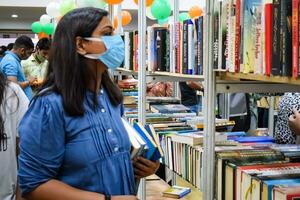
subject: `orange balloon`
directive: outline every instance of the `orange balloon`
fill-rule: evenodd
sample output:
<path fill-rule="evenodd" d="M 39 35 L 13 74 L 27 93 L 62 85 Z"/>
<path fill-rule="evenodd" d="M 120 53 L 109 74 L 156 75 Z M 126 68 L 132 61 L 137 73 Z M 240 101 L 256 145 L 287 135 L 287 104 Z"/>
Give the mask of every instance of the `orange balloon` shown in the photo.
<path fill-rule="evenodd" d="M 131 12 L 126 11 L 122 11 L 121 15 L 122 21 L 122 26 L 126 26 L 127 25 L 131 22 L 132 18 L 131 14 L 129 13 Z M 117 28 L 118 24 L 118 17 L 116 16 L 114 16 L 114 28 Z"/>
<path fill-rule="evenodd" d="M 189 13 L 189 14 L 192 19 L 198 17 L 202 16 L 203 14 L 203 10 L 198 6 L 194 6 L 190 8 Z"/>
<path fill-rule="evenodd" d="M 45 34 L 47 33 L 42 32 L 38 34 L 38 39 L 47 38 L 49 38 L 49 35 Z"/>
<path fill-rule="evenodd" d="M 154 0 L 146 0 L 146 5 L 147 7 L 151 6 Z M 138 0 L 134 0 L 134 1 L 138 6 Z"/>
<path fill-rule="evenodd" d="M 111 5 L 114 4 L 119 4 L 123 2 L 123 0 L 106 0 L 106 3 Z"/>

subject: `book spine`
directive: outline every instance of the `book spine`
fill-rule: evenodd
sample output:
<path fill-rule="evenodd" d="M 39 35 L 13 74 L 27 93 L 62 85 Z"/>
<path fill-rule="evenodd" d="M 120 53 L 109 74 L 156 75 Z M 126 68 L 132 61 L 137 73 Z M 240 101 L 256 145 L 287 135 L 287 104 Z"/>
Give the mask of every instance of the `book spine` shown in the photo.
<path fill-rule="evenodd" d="M 183 74 L 187 74 L 188 68 L 188 21 L 184 21 L 183 26 L 183 54 L 182 71 Z"/>
<path fill-rule="evenodd" d="M 163 51 L 162 42 L 163 44 L 162 38 L 162 34 L 161 30 L 157 30 L 156 41 L 157 57 L 157 71 L 162 71 L 163 58 L 164 54 L 163 56 Z"/>
<path fill-rule="evenodd" d="M 148 71 L 153 71 L 152 66 L 152 51 L 151 42 L 152 38 L 151 35 L 151 31 L 152 27 L 147 27 L 147 47 L 148 51 L 146 52 L 148 52 L 147 57 Z"/>
<path fill-rule="evenodd" d="M 292 77 L 294 78 L 298 78 L 299 70 L 299 0 L 293 0 L 292 3 L 292 70 L 293 68 Z"/>
<path fill-rule="evenodd" d="M 236 25 L 235 42 L 235 61 L 234 66 L 235 64 L 234 70 L 235 72 L 239 72 L 240 70 L 240 50 L 241 32 L 240 26 L 241 22 L 241 0 L 236 0 Z"/>
<path fill-rule="evenodd" d="M 225 2 L 221 1 L 219 1 L 219 23 L 218 27 L 219 31 L 218 30 L 219 35 L 218 42 L 218 50 L 219 48 L 218 57 L 219 55 L 218 62 L 218 69 L 221 70 L 222 68 L 223 52 L 223 18 L 225 13 L 223 13 L 223 7 Z"/>
<path fill-rule="evenodd" d="M 194 58 L 195 60 L 194 53 L 194 49 L 195 51 L 194 44 L 194 28 L 192 20 L 189 20 L 188 23 L 188 74 L 192 74 L 191 75 L 194 73 Z"/>
<path fill-rule="evenodd" d="M 167 29 L 164 33 L 165 37 L 165 42 L 164 63 L 165 63 L 164 66 L 165 66 L 164 69 L 166 72 L 172 72 L 171 69 L 171 62 L 173 62 L 173 56 L 171 61 L 171 58 L 170 60 L 172 53 L 170 47 L 170 42 L 172 41 L 170 37 L 172 35 L 170 31 L 168 30 Z"/>
<path fill-rule="evenodd" d="M 124 60 L 125 64 L 124 68 L 129 70 L 130 66 L 130 39 L 129 32 L 125 32 L 124 34 L 125 46 L 125 56 Z"/>
<path fill-rule="evenodd" d="M 229 29 L 229 15 L 230 11 L 229 6 L 229 0 L 224 0 L 222 10 L 223 10 L 222 21 L 222 56 L 222 69 L 226 69 L 228 57 L 228 53 Z"/>
<path fill-rule="evenodd" d="M 214 69 L 218 69 L 219 49 L 219 30 L 220 18 L 220 14 L 219 1 L 214 1 L 215 5 L 215 11 L 213 21 L 213 31 L 214 35 L 213 50 L 213 65 Z"/>
<path fill-rule="evenodd" d="M 236 29 L 236 18 L 235 14 L 236 4 L 236 0 L 230 0 L 229 11 L 229 18 L 228 16 L 229 24 L 228 43 L 228 55 L 226 67 L 229 72 L 234 72 L 235 52 L 235 41 L 236 37 L 235 33 Z"/>
<path fill-rule="evenodd" d="M 281 25 L 280 29 L 281 35 L 281 45 L 282 49 L 281 54 L 281 60 L 282 66 L 281 64 L 282 70 L 282 76 L 291 76 L 292 74 L 292 32 L 291 34 L 292 28 L 292 21 L 290 21 L 292 18 L 292 0 L 283 0 L 285 1 L 281 1 Z"/>
<path fill-rule="evenodd" d="M 269 3 L 265 5 L 265 41 L 266 39 L 265 46 L 265 54 L 266 66 L 265 75 L 269 76 L 271 75 L 272 63 L 272 36 L 273 22 L 272 18 L 273 14 L 273 4 Z"/>
<path fill-rule="evenodd" d="M 199 51 L 198 55 L 199 57 L 198 56 L 199 61 L 199 65 L 197 70 L 199 75 L 202 75 L 203 73 L 203 68 L 204 58 L 203 54 L 204 38 L 203 30 L 204 26 L 204 19 L 202 15 L 199 19 L 199 41 L 198 45 Z"/>
<path fill-rule="evenodd" d="M 244 51 L 244 8 L 245 0 L 240 0 L 240 53 L 239 57 L 240 55 L 240 61 L 239 59 L 240 64 L 239 67 L 239 71 L 237 72 L 243 72 L 244 70 L 244 53 L 243 55 Z"/>
<path fill-rule="evenodd" d="M 175 65 L 174 66 L 175 59 L 175 52 L 174 47 L 173 45 L 173 49 L 171 49 L 171 42 L 174 45 L 175 45 L 176 42 L 174 36 L 174 24 L 170 24 L 169 26 L 168 37 L 167 49 L 166 52 L 168 53 L 167 66 L 166 65 L 167 71 L 168 71 L 172 73 L 175 73 L 175 67 L 174 69 Z"/>
<path fill-rule="evenodd" d="M 275 76 L 281 75 L 281 64 L 280 41 L 280 33 L 281 5 L 281 0 L 273 0 L 273 19 L 272 43 L 272 75 L 277 75 Z"/>
<path fill-rule="evenodd" d="M 129 37 L 130 35 L 130 62 L 129 69 L 132 70 L 133 70 L 134 62 L 134 32 L 130 32 Z"/>
<path fill-rule="evenodd" d="M 262 7 L 260 6 L 258 6 L 255 15 L 256 19 L 255 38 L 255 73 L 260 74 L 264 73 L 263 72 L 262 61 L 262 25 Z"/>
<path fill-rule="evenodd" d="M 262 60 L 262 74 L 264 75 L 266 71 L 266 59 L 265 59 L 266 57 L 265 52 L 266 54 L 265 47 L 266 46 L 265 43 L 266 42 L 265 35 L 266 26 L 265 23 L 265 9 L 266 1 L 263 1 L 262 7 L 261 10 L 262 14 L 261 15 L 261 21 L 262 25 L 261 32 L 261 40 L 262 40 L 261 44 Z"/>
<path fill-rule="evenodd" d="M 176 40 L 175 45 L 176 59 L 176 63 L 175 61 L 176 67 L 176 73 L 180 73 L 181 64 L 180 60 L 181 54 L 180 55 L 181 45 L 181 23 L 177 23 L 176 26 Z"/>

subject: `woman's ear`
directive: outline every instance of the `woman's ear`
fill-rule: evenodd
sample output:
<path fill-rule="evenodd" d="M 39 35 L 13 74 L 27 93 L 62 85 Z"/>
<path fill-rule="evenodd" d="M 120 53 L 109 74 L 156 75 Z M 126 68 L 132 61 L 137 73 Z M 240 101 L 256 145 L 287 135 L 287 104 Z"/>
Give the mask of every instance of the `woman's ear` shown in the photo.
<path fill-rule="evenodd" d="M 85 42 L 82 37 L 78 37 L 80 36 L 76 37 L 76 49 L 77 53 L 81 54 L 79 55 L 83 55 L 87 54 L 87 51 L 85 49 Z"/>

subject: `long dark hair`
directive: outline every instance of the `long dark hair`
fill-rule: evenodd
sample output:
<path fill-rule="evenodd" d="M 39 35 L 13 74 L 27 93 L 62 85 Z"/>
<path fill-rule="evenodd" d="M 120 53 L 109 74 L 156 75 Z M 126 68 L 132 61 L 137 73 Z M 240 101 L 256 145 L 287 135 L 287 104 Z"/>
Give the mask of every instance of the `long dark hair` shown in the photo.
<path fill-rule="evenodd" d="M 108 15 L 107 11 L 100 9 L 88 7 L 90 8 L 81 8 L 73 10 L 64 16 L 60 21 L 56 29 L 56 30 L 51 47 L 47 77 L 40 91 L 46 88 L 53 88 L 50 90 L 57 92 L 62 96 L 64 109 L 70 116 L 79 116 L 84 114 L 84 108 L 83 103 L 87 88 L 90 79 L 97 77 L 86 67 L 86 58 L 76 52 L 76 37 L 90 37 L 104 16 Z M 117 85 L 112 80 L 107 70 L 102 74 L 102 84 L 106 90 L 112 104 L 116 106 L 122 103 L 123 97 L 121 92 Z M 96 93 L 94 96 L 94 105 L 97 106 Z"/>

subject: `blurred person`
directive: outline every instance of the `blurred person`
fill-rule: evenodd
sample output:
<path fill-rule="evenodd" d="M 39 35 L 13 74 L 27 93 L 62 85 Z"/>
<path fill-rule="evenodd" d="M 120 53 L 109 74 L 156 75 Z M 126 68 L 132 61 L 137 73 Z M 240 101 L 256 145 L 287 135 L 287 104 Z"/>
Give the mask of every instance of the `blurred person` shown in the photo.
<path fill-rule="evenodd" d="M 1 61 L 5 55 L 6 50 L 7 52 L 7 47 L 5 46 L 0 46 L 0 63 Z"/>
<path fill-rule="evenodd" d="M 37 78 L 38 82 L 32 88 L 35 92 L 36 89 L 42 82 L 45 79 L 48 65 L 49 51 L 50 51 L 51 41 L 47 38 L 43 38 L 38 41 L 38 42 L 36 46 L 35 51 L 28 59 L 21 62 L 24 72 L 26 78 L 29 79 L 33 78 Z"/>
<path fill-rule="evenodd" d="M 181 102 L 183 105 L 188 107 L 193 112 L 197 113 L 197 116 L 202 109 L 202 103 L 199 95 L 197 95 L 197 91 L 202 91 L 203 93 L 203 88 L 202 84 L 197 82 L 193 82 L 189 81 L 190 82 L 181 82 L 179 83 L 181 94 Z"/>
<path fill-rule="evenodd" d="M 31 85 L 37 80 L 36 78 L 32 78 L 26 79 L 21 64 L 21 60 L 25 60 L 29 58 L 31 55 L 33 51 L 34 47 L 34 45 L 30 37 L 24 36 L 20 36 L 20 37 L 16 39 L 13 49 L 10 51 L 8 51 L 0 63 L 0 68 L 2 72 L 6 75 L 8 80 L 12 81 L 19 84 L 20 86 L 24 91 L 29 100 L 31 100 L 32 96 L 32 92 Z"/>
<path fill-rule="evenodd" d="M 17 181 L 17 157 L 18 137 L 18 133 L 17 129 L 22 118 L 27 109 L 29 101 L 24 93 L 20 87 L 16 84 L 12 82 L 7 80 L 3 73 L 0 72 L 0 155 L 1 165 L 0 176 L 0 200 L 15 200 L 18 194 Z"/>
<path fill-rule="evenodd" d="M 9 43 L 7 46 L 7 51 L 11 51 L 13 49 L 14 45 L 14 43 Z"/>
<path fill-rule="evenodd" d="M 168 82 L 158 82 L 154 83 L 151 83 L 147 84 L 147 96 L 152 97 L 171 97 L 173 94 L 173 87 L 172 83 Z"/>

